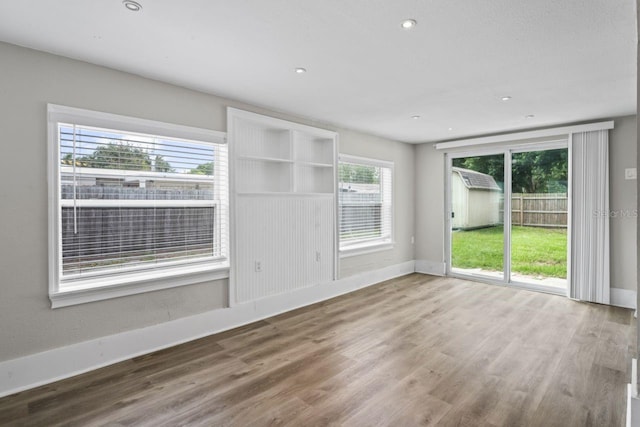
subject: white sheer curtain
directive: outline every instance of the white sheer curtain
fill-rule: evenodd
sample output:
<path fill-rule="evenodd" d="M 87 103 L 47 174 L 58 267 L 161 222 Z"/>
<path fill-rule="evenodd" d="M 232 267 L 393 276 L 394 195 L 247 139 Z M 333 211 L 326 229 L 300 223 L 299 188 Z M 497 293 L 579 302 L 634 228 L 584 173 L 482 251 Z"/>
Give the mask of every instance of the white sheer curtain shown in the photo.
<path fill-rule="evenodd" d="M 609 215 L 608 133 L 608 129 L 588 132 L 573 133 L 570 140 L 571 160 L 572 203 L 571 224 L 571 249 L 569 297 L 580 300 L 608 304 L 610 299 Z"/>

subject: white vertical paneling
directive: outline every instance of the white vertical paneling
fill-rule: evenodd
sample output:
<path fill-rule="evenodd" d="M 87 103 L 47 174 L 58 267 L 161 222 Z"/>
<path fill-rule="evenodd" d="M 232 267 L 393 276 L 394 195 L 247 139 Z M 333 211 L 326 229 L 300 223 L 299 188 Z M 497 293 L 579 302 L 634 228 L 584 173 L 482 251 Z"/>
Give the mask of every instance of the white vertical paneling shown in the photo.
<path fill-rule="evenodd" d="M 265 161 L 253 159 L 239 159 L 236 164 L 236 190 L 241 193 L 278 192 L 291 192 L 291 185 L 292 163 Z"/>
<path fill-rule="evenodd" d="M 299 161 L 306 162 L 326 164 L 333 164 L 334 153 L 333 152 L 333 139 L 321 138 L 299 131 L 294 131 L 293 136 L 295 154 L 294 158 Z"/>
<path fill-rule="evenodd" d="M 243 195 L 238 195 L 236 201 L 237 206 L 236 225 L 236 238 L 238 242 L 236 265 L 236 301 L 241 303 L 314 285 L 331 281 L 332 277 L 334 257 L 333 251 L 334 209 L 334 195 L 308 197 Z M 256 271 L 256 262 L 260 263 L 262 271 Z"/>
<path fill-rule="evenodd" d="M 334 168 L 301 164 L 296 166 L 296 192 L 301 193 L 334 193 Z"/>
<path fill-rule="evenodd" d="M 569 297 L 581 300 L 609 304 L 610 298 L 609 220 L 609 196 L 608 145 L 608 130 L 574 133 L 571 138 L 571 182 L 572 192 L 571 227 L 571 270 Z"/>
<path fill-rule="evenodd" d="M 288 160 L 292 160 L 291 141 L 291 133 L 288 129 L 274 128 L 245 121 L 235 121 L 234 132 L 234 142 L 236 145 L 236 154 L 239 156 L 251 156 L 280 159 Z"/>

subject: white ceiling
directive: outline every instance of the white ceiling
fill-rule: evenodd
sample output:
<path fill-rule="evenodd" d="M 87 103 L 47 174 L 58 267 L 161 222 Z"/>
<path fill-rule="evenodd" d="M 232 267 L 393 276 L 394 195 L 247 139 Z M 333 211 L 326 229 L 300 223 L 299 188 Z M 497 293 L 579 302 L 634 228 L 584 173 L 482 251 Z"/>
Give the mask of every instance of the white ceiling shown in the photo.
<path fill-rule="evenodd" d="M 98 64 L 249 103 L 406 142 L 425 142 L 632 114 L 636 112 L 636 52 L 637 36 L 635 0 L 181 0 L 139 0 L 144 9 L 130 13 L 119 0 L 4 0 L 0 2 L 0 40 Z M 408 17 L 419 23 L 412 31 L 403 30 L 399 24 Z M 294 67 L 306 67 L 307 74 L 295 74 Z M 513 98 L 508 102 L 500 101 L 506 94 Z"/>

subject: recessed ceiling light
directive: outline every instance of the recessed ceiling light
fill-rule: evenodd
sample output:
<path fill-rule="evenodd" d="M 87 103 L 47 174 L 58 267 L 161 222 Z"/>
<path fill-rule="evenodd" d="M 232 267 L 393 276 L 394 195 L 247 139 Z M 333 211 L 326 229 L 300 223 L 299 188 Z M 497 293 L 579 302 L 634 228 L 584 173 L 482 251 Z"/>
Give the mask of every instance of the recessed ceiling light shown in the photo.
<path fill-rule="evenodd" d="M 531 119 L 535 117 L 535 115 L 531 114 L 527 115 L 526 114 L 525 119 Z"/>
<path fill-rule="evenodd" d="M 449 126 L 448 131 L 452 131 L 453 129 L 454 128 L 450 127 Z"/>
<path fill-rule="evenodd" d="M 402 20 L 401 27 L 404 29 L 410 29 L 414 28 L 417 24 L 417 21 L 416 21 L 412 19 L 407 19 L 403 21 Z"/>
<path fill-rule="evenodd" d="M 420 115 L 419 115 L 414 115 L 410 117 L 415 120 L 422 118 L 421 117 Z"/>
<path fill-rule="evenodd" d="M 295 72 L 299 74 L 307 73 L 306 72 L 307 70 L 305 68 L 299 67 L 297 68 L 295 68 Z"/>
<path fill-rule="evenodd" d="M 137 12 L 141 10 L 143 6 L 139 3 L 135 1 L 131 0 L 123 0 L 123 3 L 126 8 L 131 11 Z"/>
<path fill-rule="evenodd" d="M 513 97 L 509 96 L 504 96 L 500 98 L 502 99 L 500 100 L 504 101 L 508 101 Z"/>

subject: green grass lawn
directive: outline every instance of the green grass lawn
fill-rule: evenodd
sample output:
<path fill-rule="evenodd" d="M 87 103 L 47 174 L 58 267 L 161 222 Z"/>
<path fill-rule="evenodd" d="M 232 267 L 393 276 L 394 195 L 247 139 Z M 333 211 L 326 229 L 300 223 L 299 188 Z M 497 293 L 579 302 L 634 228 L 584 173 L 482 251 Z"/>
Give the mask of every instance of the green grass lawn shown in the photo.
<path fill-rule="evenodd" d="M 565 229 L 550 229 L 515 226 L 512 230 L 512 271 L 527 275 L 545 277 L 566 278 L 567 236 Z M 453 231 L 452 236 L 452 267 L 457 268 L 479 268 L 491 271 L 503 271 L 503 230 L 500 226 L 468 231 Z"/>

